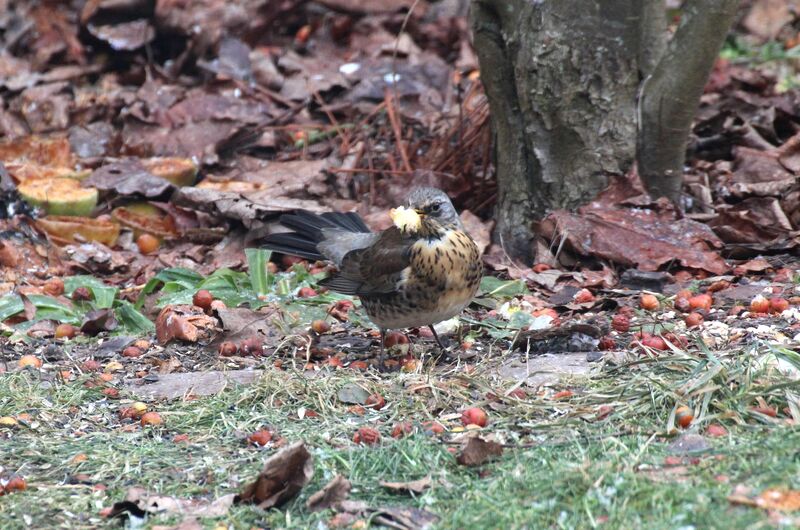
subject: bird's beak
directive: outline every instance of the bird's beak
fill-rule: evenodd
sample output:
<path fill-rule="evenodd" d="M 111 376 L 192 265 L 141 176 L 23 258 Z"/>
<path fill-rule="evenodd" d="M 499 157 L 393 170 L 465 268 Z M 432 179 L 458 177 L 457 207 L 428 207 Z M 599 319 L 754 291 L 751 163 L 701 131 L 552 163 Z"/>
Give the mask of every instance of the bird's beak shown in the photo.
<path fill-rule="evenodd" d="M 424 211 L 420 209 L 414 209 L 414 210 L 420 217 L 424 217 L 426 215 Z"/>

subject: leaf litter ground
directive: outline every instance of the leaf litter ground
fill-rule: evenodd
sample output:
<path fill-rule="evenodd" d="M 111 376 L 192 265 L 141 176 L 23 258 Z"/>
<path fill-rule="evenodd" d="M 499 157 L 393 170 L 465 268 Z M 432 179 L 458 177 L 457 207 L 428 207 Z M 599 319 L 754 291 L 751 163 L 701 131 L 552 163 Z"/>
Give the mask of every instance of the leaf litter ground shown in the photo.
<path fill-rule="evenodd" d="M 797 109 L 795 16 L 775 2 L 750 5 L 712 73 L 690 140 L 685 187 L 688 215 L 681 228 L 654 235 L 653 228 L 675 212 L 640 195 L 635 174 L 616 177 L 597 203 L 574 214 L 555 212 L 542 226 L 538 256 L 551 267 L 519 268 L 494 244 L 484 260 L 502 278 L 486 277 L 479 297 L 453 330 L 450 352 L 442 357 L 421 329 L 406 354 L 401 339 L 387 374 L 372 371 L 376 336 L 359 307 L 315 287 L 325 268 L 291 263 L 267 273 L 265 254 L 243 251 L 283 210 L 357 209 L 375 229 L 412 184 L 436 184 L 453 196 L 472 235 L 488 247 L 495 190 L 488 114 L 461 2 L 415 2 L 411 15 L 396 12 L 399 3 L 350 1 L 225 3 L 208 0 L 185 6 L 93 3 L 84 9 L 31 2 L 14 2 L 3 22 L 3 99 L 0 115 L 4 216 L 1 242 L 0 361 L 0 527 L 117 527 L 116 512 L 134 527 L 229 528 L 393 525 L 397 528 L 566 527 L 748 527 L 752 525 L 797 525 L 798 317 L 793 258 L 756 256 L 796 249 Z M 257 482 L 269 493 L 264 460 L 302 439 L 314 461 L 311 481 L 278 510 L 221 502 Z M 80 179 L 100 192 L 96 219 L 19 218 L 32 212 L 12 190 L 27 178 Z M 688 330 L 678 288 L 713 295 L 713 307 L 697 306 L 703 324 Z M 464 428 L 460 413 L 474 405 L 488 412 L 489 426 Z M 747 310 L 757 294 L 792 303 L 765 313 Z M 204 312 L 191 306 L 197 289 L 208 289 L 221 305 Z M 144 428 L 134 416 L 141 406 L 159 414 L 163 424 Z M 82 328 L 74 340 L 52 340 L 59 322 Z M 140 232 L 157 235 L 158 253 L 135 243 Z M 657 293 L 658 309 L 641 309 L 641 291 Z M 52 277 L 63 278 L 64 295 L 49 288 Z M 551 228 L 570 226 L 570 238 Z"/>

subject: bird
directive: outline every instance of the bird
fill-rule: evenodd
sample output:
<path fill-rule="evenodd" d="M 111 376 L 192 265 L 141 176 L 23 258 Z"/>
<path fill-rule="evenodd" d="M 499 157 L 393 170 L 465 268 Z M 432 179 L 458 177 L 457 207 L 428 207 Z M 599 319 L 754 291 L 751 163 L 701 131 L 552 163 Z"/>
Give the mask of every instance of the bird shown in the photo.
<path fill-rule="evenodd" d="M 446 193 L 434 187 L 418 187 L 411 190 L 404 204 L 389 211 L 394 224 L 381 232 L 372 232 L 356 212 L 328 212 L 320 214 L 300 210 L 280 216 L 280 224 L 291 231 L 271 234 L 263 240 L 265 248 L 281 253 L 317 261 L 328 261 L 336 267 L 336 271 L 319 284 L 341 294 L 357 296 L 370 319 L 380 330 L 379 369 L 384 368 L 386 330 L 428 326 L 440 349 L 446 350 L 432 325 L 459 315 L 471 302 L 479 286 L 483 270 L 479 249 L 465 230 L 456 210 Z"/>

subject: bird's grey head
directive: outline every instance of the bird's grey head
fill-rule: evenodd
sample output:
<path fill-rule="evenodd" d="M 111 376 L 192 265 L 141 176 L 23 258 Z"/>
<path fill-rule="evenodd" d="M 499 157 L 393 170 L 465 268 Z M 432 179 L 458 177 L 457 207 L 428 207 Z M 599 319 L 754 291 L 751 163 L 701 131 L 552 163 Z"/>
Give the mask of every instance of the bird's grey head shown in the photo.
<path fill-rule="evenodd" d="M 438 189 L 430 187 L 418 187 L 413 189 L 409 194 L 406 202 L 408 207 L 415 210 L 422 215 L 434 220 L 443 225 L 448 226 L 454 226 L 458 228 L 462 228 L 460 218 L 448 196 L 442 191 Z"/>

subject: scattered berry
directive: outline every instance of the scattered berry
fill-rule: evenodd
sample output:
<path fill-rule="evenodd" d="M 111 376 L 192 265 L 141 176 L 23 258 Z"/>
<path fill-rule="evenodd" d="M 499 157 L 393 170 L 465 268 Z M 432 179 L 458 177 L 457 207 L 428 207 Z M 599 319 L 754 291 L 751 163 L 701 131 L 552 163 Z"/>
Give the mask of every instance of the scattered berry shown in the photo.
<path fill-rule="evenodd" d="M 195 306 L 199 307 L 205 311 L 209 311 L 211 309 L 211 305 L 214 300 L 214 298 L 208 290 L 203 289 L 199 290 L 194 294 L 192 302 Z"/>
<path fill-rule="evenodd" d="M 144 352 L 139 348 L 135 346 L 130 346 L 125 348 L 122 352 L 122 356 L 128 358 L 136 358 L 141 356 Z"/>
<path fill-rule="evenodd" d="M 709 311 L 712 305 L 713 301 L 712 297 L 707 294 L 699 294 L 690 298 L 689 301 L 690 308 L 693 310 L 700 310 Z"/>
<path fill-rule="evenodd" d="M 349 364 L 349 368 L 353 369 L 362 370 L 366 370 L 368 367 L 367 363 L 364 361 L 354 361 Z"/>
<path fill-rule="evenodd" d="M 658 309 L 660 305 L 658 300 L 655 295 L 649 294 L 642 294 L 640 298 L 640 306 L 641 308 L 649 311 L 653 311 Z"/>
<path fill-rule="evenodd" d="M 395 424 L 390 435 L 394 438 L 399 439 L 405 437 L 413 432 L 413 425 L 409 422 L 402 422 Z"/>
<path fill-rule="evenodd" d="M 150 254 L 154 252 L 158 249 L 160 245 L 160 241 L 154 236 L 150 234 L 144 233 L 137 238 L 136 243 L 140 253 L 145 254 Z"/>
<path fill-rule="evenodd" d="M 380 433 L 375 429 L 367 427 L 363 427 L 358 429 L 354 435 L 353 440 L 354 443 L 366 445 L 373 445 L 377 444 L 380 440 Z"/>
<path fill-rule="evenodd" d="M 686 316 L 684 320 L 687 328 L 693 328 L 701 325 L 704 320 L 702 314 L 695 312 L 693 312 Z"/>
<path fill-rule="evenodd" d="M 769 308 L 771 313 L 779 314 L 788 309 L 789 307 L 789 303 L 786 299 L 779 297 L 774 297 L 769 300 Z"/>
<path fill-rule="evenodd" d="M 58 278 L 49 278 L 44 284 L 42 289 L 45 294 L 55 297 L 60 296 L 64 293 L 64 283 L 62 279 Z"/>
<path fill-rule="evenodd" d="M 321 335 L 330 331 L 331 326 L 324 320 L 314 320 L 311 325 L 312 330 L 316 333 Z"/>
<path fill-rule="evenodd" d="M 617 314 L 612 317 L 612 328 L 616 331 L 622 333 L 629 331 L 630 327 L 630 319 L 628 316 L 621 314 Z"/>
<path fill-rule="evenodd" d="M 262 447 L 271 441 L 272 437 L 272 433 L 265 429 L 261 429 L 254 432 L 248 436 L 247 440 L 249 444 Z"/>
<path fill-rule="evenodd" d="M 430 434 L 441 434 L 445 432 L 445 428 L 441 423 L 434 421 L 428 421 L 423 424 L 423 429 L 425 433 Z"/>
<path fill-rule="evenodd" d="M 540 273 L 551 269 L 552 268 L 548 265 L 544 263 L 536 263 L 532 268 L 533 272 L 538 273 Z"/>
<path fill-rule="evenodd" d="M 688 427 L 692 422 L 694 418 L 693 413 L 691 409 L 685 406 L 682 406 L 677 409 L 675 414 L 676 420 L 679 426 L 684 429 Z"/>
<path fill-rule="evenodd" d="M 488 421 L 488 417 L 485 411 L 477 407 L 471 407 L 462 412 L 461 421 L 463 425 L 476 425 L 483 427 L 487 425 Z"/>
<path fill-rule="evenodd" d="M 163 424 L 163 421 L 160 415 L 156 412 L 147 412 L 141 416 L 140 422 L 142 427 L 151 426 L 157 426 Z"/>
<path fill-rule="evenodd" d="M 18 361 L 18 368 L 26 368 L 30 367 L 40 369 L 43 363 L 41 359 L 33 355 L 23 355 Z"/>
<path fill-rule="evenodd" d="M 238 352 L 238 348 L 235 343 L 228 341 L 223 342 L 219 345 L 218 352 L 220 356 L 227 357 L 234 356 Z"/>
<path fill-rule="evenodd" d="M 299 289 L 298 294 L 297 296 L 301 298 L 310 298 L 315 297 L 319 294 L 313 288 L 309 287 L 303 287 Z"/>
<path fill-rule="evenodd" d="M 758 295 L 752 299 L 750 305 L 750 311 L 754 313 L 767 313 L 770 308 L 770 303 L 768 299 L 761 295 Z"/>
<path fill-rule="evenodd" d="M 386 402 L 382 395 L 378 394 L 371 394 L 365 402 L 365 406 L 372 409 L 379 410 L 385 407 Z"/>
<path fill-rule="evenodd" d="M 69 339 L 73 338 L 77 334 L 78 328 L 69 324 L 62 323 L 57 326 L 55 330 L 55 338 L 65 338 Z"/>
<path fill-rule="evenodd" d="M 594 294 L 586 288 L 584 288 L 577 291 L 573 297 L 573 301 L 580 304 L 585 303 L 594 302 L 595 298 Z"/>

